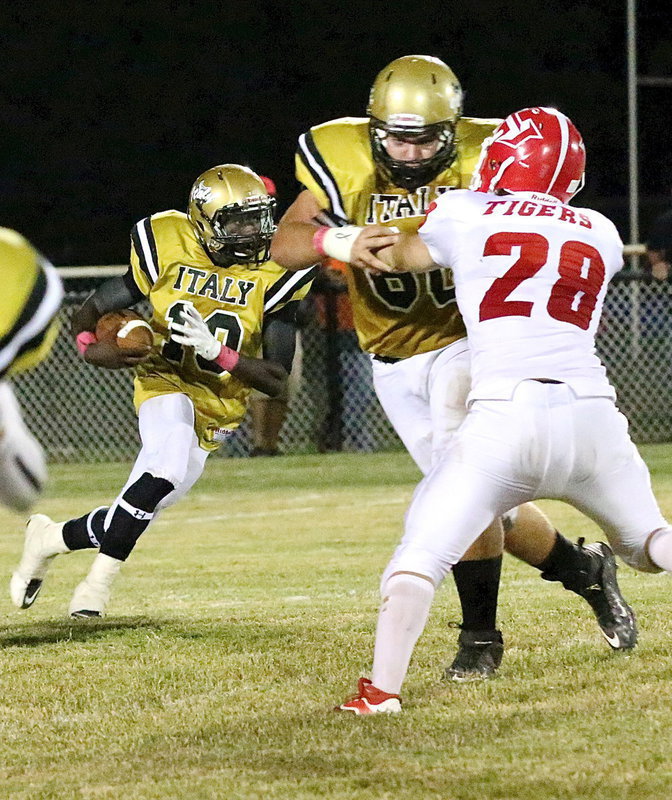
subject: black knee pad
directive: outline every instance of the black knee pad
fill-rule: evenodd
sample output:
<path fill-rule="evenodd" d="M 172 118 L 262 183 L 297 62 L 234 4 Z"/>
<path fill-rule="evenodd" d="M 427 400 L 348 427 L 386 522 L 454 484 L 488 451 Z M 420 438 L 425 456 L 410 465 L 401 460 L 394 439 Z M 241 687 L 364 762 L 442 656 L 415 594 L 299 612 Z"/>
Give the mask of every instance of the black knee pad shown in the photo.
<path fill-rule="evenodd" d="M 138 539 L 150 523 L 155 509 L 159 502 L 174 490 L 174 485 L 168 480 L 154 476 L 145 471 L 137 481 L 127 488 L 122 497 L 124 504 L 119 504 L 115 510 L 101 546 L 100 552 L 122 561 L 126 560 Z"/>
<path fill-rule="evenodd" d="M 175 489 L 174 484 L 163 478 L 155 477 L 150 472 L 145 472 L 124 492 L 123 499 L 132 506 L 147 512 L 153 512 L 158 504 L 169 494 Z"/>

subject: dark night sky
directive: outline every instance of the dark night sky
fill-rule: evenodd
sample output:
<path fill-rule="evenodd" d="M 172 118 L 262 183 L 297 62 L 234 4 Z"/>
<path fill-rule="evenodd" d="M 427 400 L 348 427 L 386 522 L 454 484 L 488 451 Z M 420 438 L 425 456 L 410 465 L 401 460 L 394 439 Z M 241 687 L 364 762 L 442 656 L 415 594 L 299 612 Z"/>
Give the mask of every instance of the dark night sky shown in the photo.
<path fill-rule="evenodd" d="M 19 3 L 11 0 L 0 10 L 2 159 L 0 166 L 2 223 L 26 233 L 56 264 L 122 263 L 128 258 L 128 233 L 133 223 L 146 214 L 172 207 L 183 208 L 193 179 L 204 169 L 225 161 L 242 162 L 277 179 L 281 203 L 294 196 L 293 153 L 297 136 L 309 126 L 342 115 L 363 115 L 371 82 L 380 68 L 399 55 L 419 52 L 441 57 L 454 69 L 466 91 L 466 115 L 503 116 L 522 105 L 555 104 L 573 118 L 587 142 L 589 174 L 580 202 L 611 214 L 627 239 L 627 115 L 625 39 L 625 0 L 593 0 L 536 5 L 527 0 L 379 2 L 360 3 L 353 12 L 343 2 L 153 2 Z M 664 208 L 672 181 L 672 88 L 641 88 L 642 227 L 644 231 L 653 213 Z M 639 1 L 639 72 L 672 76 L 672 12 L 669 4 Z"/>

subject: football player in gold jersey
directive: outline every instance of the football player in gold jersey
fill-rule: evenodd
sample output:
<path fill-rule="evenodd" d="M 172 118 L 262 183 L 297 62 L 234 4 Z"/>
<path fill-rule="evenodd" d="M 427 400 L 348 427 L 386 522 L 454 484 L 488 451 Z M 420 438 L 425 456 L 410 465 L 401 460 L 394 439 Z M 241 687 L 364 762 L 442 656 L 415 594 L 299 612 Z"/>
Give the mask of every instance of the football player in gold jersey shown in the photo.
<path fill-rule="evenodd" d="M 57 315 L 63 295 L 63 288 L 55 269 L 18 232 L 0 227 L 0 268 L 3 278 L 0 296 L 0 502 L 16 512 L 26 512 L 39 496 L 47 474 L 44 454 L 41 446 L 25 425 L 9 380 L 13 375 L 37 365 L 49 352 L 58 331 Z"/>
<path fill-rule="evenodd" d="M 112 506 L 98 508 L 77 519 L 57 524 L 44 515 L 35 515 L 28 521 L 23 557 L 11 581 L 11 598 L 18 607 L 28 608 L 36 598 L 52 558 L 58 554 L 91 547 L 100 548 L 87 577 L 76 589 L 69 607 L 72 616 L 101 616 L 107 606 L 114 577 L 157 512 L 181 499 L 202 473 L 206 459 L 241 423 L 252 388 L 277 398 L 284 395 L 295 344 L 294 312 L 299 300 L 307 293 L 314 269 L 290 273 L 268 260 L 275 202 L 259 177 L 245 166 L 226 164 L 205 171 L 192 186 L 187 214 L 174 210 L 150 215 L 132 229 L 130 268 L 124 276 L 107 282 L 92 294 L 72 318 L 78 348 L 88 363 L 105 368 L 135 367 L 135 400 L 142 446 L 128 480 Z M 154 348 L 121 350 L 113 343 L 96 341 L 96 322 L 104 313 L 132 305 L 146 298 L 151 305 Z"/>
<path fill-rule="evenodd" d="M 303 189 L 280 222 L 272 243 L 273 258 L 290 270 L 302 269 L 326 255 L 322 242 L 328 233 L 332 244 L 349 233 L 332 229 L 342 226 L 386 225 L 404 232 L 416 232 L 434 198 L 443 192 L 468 186 L 484 141 L 500 121 L 462 117 L 462 89 L 452 70 L 439 59 L 426 56 L 406 56 L 389 63 L 377 76 L 370 94 L 367 118 L 341 118 L 316 126 L 300 137 L 295 170 Z M 465 415 L 470 378 L 469 352 L 449 270 L 437 270 L 420 275 L 411 273 L 383 274 L 348 268 L 347 278 L 360 345 L 371 357 L 375 390 L 386 414 L 422 472 L 426 474 Z M 635 622 L 617 587 L 613 556 L 603 557 L 562 537 L 536 507 L 528 503 L 505 520 L 507 550 L 540 569 L 544 578 L 559 581 L 588 600 L 609 643 L 617 649 L 632 647 L 637 639 Z M 496 626 L 497 595 L 501 568 L 502 530 L 496 520 L 453 570 L 463 613 L 458 654 L 445 675 L 457 681 L 493 675 L 501 660 L 504 642 Z"/>

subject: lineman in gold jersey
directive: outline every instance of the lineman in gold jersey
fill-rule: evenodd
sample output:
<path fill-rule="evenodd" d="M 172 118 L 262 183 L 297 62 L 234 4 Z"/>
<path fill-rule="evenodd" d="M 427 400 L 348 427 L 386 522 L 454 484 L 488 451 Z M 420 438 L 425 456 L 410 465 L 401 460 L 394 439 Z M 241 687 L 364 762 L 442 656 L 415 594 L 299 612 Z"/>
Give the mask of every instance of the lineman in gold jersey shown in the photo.
<path fill-rule="evenodd" d="M 462 117 L 462 90 L 453 72 L 440 60 L 425 56 L 405 56 L 390 63 L 378 75 L 371 90 L 367 117 L 337 119 L 315 127 L 300 137 L 296 161 L 296 176 L 305 188 L 282 218 L 272 244 L 273 258 L 290 270 L 302 269 L 326 255 L 321 243 L 330 227 L 350 225 L 390 225 L 403 232 L 416 232 L 432 200 L 441 192 L 467 187 L 478 160 L 481 144 L 499 121 Z M 426 474 L 465 415 L 465 403 L 470 383 L 469 353 L 449 271 L 437 270 L 421 275 L 406 273 L 389 275 L 348 268 L 347 279 L 360 346 L 371 355 L 375 390 L 385 412 L 420 469 Z M 589 601 L 609 642 L 618 649 L 632 647 L 637 639 L 634 617 L 619 594 L 612 555 L 605 558 L 590 547 L 575 546 L 559 534 L 536 507 L 528 503 L 506 520 L 506 549 L 541 570 L 544 578 L 561 581 Z M 502 660 L 503 642 L 496 625 L 497 596 L 501 566 L 502 528 L 496 520 L 453 570 L 463 612 L 458 654 L 445 674 L 454 680 L 492 676 Z M 330 237 L 347 235 L 345 230 Z"/>
<path fill-rule="evenodd" d="M 13 375 L 31 368 L 44 359 L 50 350 L 58 330 L 58 324 L 55 318 L 60 306 L 63 294 L 62 284 L 54 268 L 18 233 L 6 228 L 0 228 L 0 268 L 3 278 L 0 299 L 0 501 L 14 511 L 24 512 L 32 506 L 40 493 L 47 473 L 43 450 L 23 421 L 20 409 L 8 379 Z"/>
<path fill-rule="evenodd" d="M 131 266 L 125 276 L 108 282 L 91 295 L 74 315 L 73 332 L 87 362 L 106 368 L 136 366 L 135 397 L 142 447 L 125 486 L 111 506 L 98 508 L 77 519 L 57 524 L 44 515 L 34 515 L 28 523 L 22 560 L 11 580 L 11 598 L 16 605 L 25 609 L 34 602 L 51 560 L 57 554 L 85 548 L 100 548 L 87 577 L 75 590 L 69 609 L 72 616 L 102 616 L 115 576 L 157 511 L 174 503 L 186 493 L 201 475 L 207 456 L 240 425 L 252 387 L 276 398 L 284 395 L 295 344 L 294 313 L 299 300 L 308 292 L 313 269 L 291 274 L 268 260 L 274 205 L 258 175 L 245 167 L 227 164 L 205 171 L 192 186 L 187 215 L 176 210 L 155 214 L 139 222 L 132 230 Z M 93 331 L 102 313 L 132 305 L 145 297 L 151 305 L 154 347 L 149 353 L 140 348 L 122 351 L 113 344 L 97 342 Z"/>

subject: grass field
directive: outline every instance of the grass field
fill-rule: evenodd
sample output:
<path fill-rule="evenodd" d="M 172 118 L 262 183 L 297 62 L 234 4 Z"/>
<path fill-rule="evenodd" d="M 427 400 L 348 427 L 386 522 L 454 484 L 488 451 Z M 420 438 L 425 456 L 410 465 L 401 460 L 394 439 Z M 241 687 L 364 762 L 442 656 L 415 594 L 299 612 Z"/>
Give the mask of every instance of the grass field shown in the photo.
<path fill-rule="evenodd" d="M 398 717 L 354 718 L 329 712 L 370 668 L 381 571 L 401 532 L 403 514 L 418 475 L 405 453 L 211 461 L 203 480 L 183 503 L 165 513 L 146 534 L 123 571 L 106 619 L 74 621 L 65 616 L 71 591 L 88 569 L 91 551 L 57 558 L 34 609 L 19 612 L 9 601 L 6 585 L 22 547 L 22 519 L 0 511 L 0 565 L 5 581 L 0 608 L 0 797 L 14 800 L 264 798 L 402 798 L 454 800 L 657 799 L 672 798 L 672 584 L 667 576 L 638 575 L 625 566 L 618 575 L 640 621 L 640 645 L 631 653 L 612 653 L 600 635 L 587 606 L 557 585 L 541 581 L 535 571 L 509 558 L 505 563 L 499 615 L 507 649 L 498 679 L 475 685 L 448 685 L 439 676 L 454 652 L 457 631 L 447 625 L 460 617 L 452 579 L 441 590 L 404 686 L 404 712 Z M 62 520 L 112 498 L 126 476 L 128 465 L 53 467 L 49 492 L 38 509 Z M 663 510 L 672 517 L 672 447 L 643 447 Z M 541 504 L 569 537 L 600 538 L 596 527 L 560 503 Z"/>

